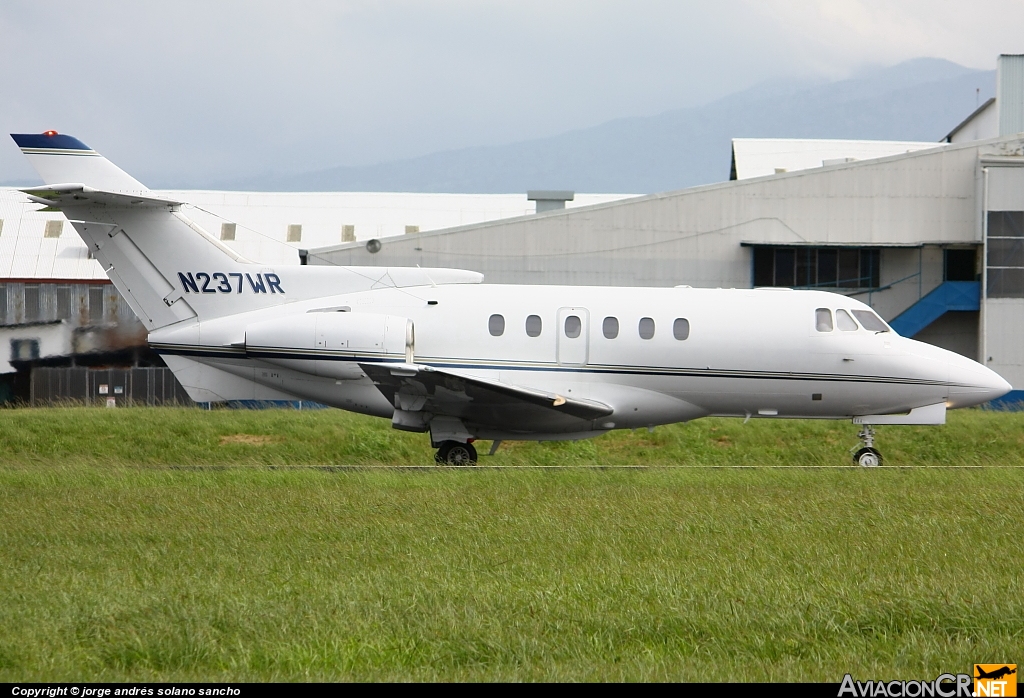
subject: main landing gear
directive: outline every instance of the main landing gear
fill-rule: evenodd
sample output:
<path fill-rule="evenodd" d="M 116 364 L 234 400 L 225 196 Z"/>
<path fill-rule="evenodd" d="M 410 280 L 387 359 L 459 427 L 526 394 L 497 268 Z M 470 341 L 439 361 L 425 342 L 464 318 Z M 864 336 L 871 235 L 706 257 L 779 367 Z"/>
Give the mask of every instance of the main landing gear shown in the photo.
<path fill-rule="evenodd" d="M 875 430 L 869 425 L 864 425 L 858 436 L 861 440 L 858 446 L 860 447 L 853 455 L 853 459 L 854 463 L 863 467 L 877 467 L 882 465 L 882 457 L 880 453 L 874 446 L 874 442 Z"/>
<path fill-rule="evenodd" d="M 477 452 L 473 445 L 469 443 L 464 443 L 450 440 L 442 442 L 435 456 L 435 461 L 440 465 L 464 466 L 476 465 L 478 457 Z"/>

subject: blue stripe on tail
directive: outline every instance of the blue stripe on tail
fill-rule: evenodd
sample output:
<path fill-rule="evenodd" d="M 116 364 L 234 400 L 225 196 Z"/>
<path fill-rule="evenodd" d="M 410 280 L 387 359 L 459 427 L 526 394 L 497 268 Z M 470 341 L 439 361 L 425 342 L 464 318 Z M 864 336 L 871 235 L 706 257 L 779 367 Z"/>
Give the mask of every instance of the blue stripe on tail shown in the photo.
<path fill-rule="evenodd" d="M 20 149 L 37 148 L 73 150 L 92 150 L 88 146 L 72 136 L 54 133 L 44 133 L 40 134 L 10 134 Z"/>

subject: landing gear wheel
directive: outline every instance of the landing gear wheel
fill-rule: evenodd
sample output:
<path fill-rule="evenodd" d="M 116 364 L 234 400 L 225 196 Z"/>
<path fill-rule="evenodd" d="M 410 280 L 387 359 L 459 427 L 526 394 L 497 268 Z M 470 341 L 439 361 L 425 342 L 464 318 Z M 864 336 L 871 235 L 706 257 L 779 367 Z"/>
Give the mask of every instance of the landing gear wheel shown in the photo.
<path fill-rule="evenodd" d="M 477 461 L 478 457 L 476 450 L 472 444 L 453 441 L 444 441 L 435 455 L 435 461 L 439 464 L 443 465 L 464 466 L 475 465 Z"/>
<path fill-rule="evenodd" d="M 858 435 L 860 439 L 859 448 L 853 455 L 853 462 L 857 465 L 864 467 L 877 467 L 882 465 L 882 457 L 880 453 L 874 446 L 875 432 L 872 426 L 868 425 L 864 425 Z"/>
<path fill-rule="evenodd" d="M 877 467 L 882 465 L 882 456 L 877 450 L 871 447 L 866 447 L 857 451 L 852 460 L 858 465 L 864 467 Z"/>

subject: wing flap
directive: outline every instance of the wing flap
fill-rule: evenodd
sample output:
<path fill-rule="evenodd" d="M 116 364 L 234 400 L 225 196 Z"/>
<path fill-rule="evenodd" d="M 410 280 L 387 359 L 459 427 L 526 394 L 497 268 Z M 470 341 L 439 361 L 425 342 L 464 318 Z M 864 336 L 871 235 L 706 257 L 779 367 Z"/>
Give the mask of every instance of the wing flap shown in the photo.
<path fill-rule="evenodd" d="M 594 420 L 612 414 L 613 408 L 596 401 L 567 397 L 530 388 L 502 383 L 418 364 L 393 364 L 359 363 L 360 367 L 373 381 L 383 395 L 399 409 L 428 412 L 437 415 L 457 417 L 467 422 L 518 431 L 548 431 L 577 430 Z"/>

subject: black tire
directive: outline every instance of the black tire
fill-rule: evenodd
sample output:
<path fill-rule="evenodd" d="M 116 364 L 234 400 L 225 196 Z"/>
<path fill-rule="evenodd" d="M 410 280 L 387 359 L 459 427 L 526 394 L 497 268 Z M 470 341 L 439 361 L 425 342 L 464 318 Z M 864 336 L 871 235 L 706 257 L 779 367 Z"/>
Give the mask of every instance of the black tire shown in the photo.
<path fill-rule="evenodd" d="M 435 454 L 435 460 L 436 464 L 441 465 L 447 464 L 447 459 L 448 447 L 451 442 L 443 442 L 438 450 Z"/>
<path fill-rule="evenodd" d="M 435 460 L 440 464 L 455 466 L 467 466 L 476 464 L 478 457 L 476 450 L 472 444 L 452 441 L 445 441 L 440 448 L 435 456 Z"/>
<path fill-rule="evenodd" d="M 862 448 L 854 454 L 853 459 L 854 463 L 863 467 L 879 467 L 884 463 L 881 455 L 875 448 Z"/>

